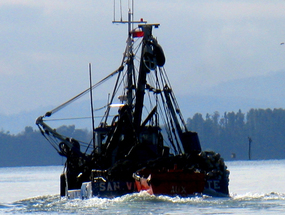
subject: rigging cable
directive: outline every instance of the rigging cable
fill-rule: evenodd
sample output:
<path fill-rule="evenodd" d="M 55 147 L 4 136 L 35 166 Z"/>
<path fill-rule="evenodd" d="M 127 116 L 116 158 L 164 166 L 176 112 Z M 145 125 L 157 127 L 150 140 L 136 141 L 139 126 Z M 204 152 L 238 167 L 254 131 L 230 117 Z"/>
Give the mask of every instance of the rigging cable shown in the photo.
<path fill-rule="evenodd" d="M 170 96 L 175 107 L 177 115 L 179 116 L 181 123 L 182 123 L 185 130 L 186 131 L 187 131 L 187 127 L 184 119 L 180 110 L 178 103 L 174 94 L 172 90 L 172 88 L 166 72 L 164 68 L 162 70 L 160 67 L 161 76 L 163 76 L 166 81 L 167 84 L 171 90 Z"/>
<path fill-rule="evenodd" d="M 111 95 L 110 103 L 108 104 L 111 104 L 113 101 L 117 87 L 121 73 L 119 73 L 119 77 L 118 75 L 115 86 L 113 90 L 112 97 Z M 109 115 L 110 109 L 110 105 L 108 105 L 108 106 L 103 118 L 105 117 L 105 119 L 104 124 L 105 124 L 107 123 L 107 119 Z"/>
<path fill-rule="evenodd" d="M 56 148 L 57 145 L 55 143 L 51 142 L 51 141 L 46 135 L 44 130 L 38 125 L 38 127 L 41 133 L 44 137 L 52 146 L 58 153 L 59 151 L 57 147 Z"/>
<path fill-rule="evenodd" d="M 174 128 L 173 121 L 172 121 L 174 116 L 171 115 L 173 114 L 171 114 L 169 109 L 166 104 L 166 100 L 165 102 L 163 95 L 161 93 L 161 99 L 162 99 L 165 110 L 165 113 L 167 113 L 169 117 L 169 120 L 170 124 L 168 125 L 171 125 L 172 129 L 169 128 L 172 132 L 176 141 L 176 144 L 178 148 L 180 154 L 182 152 L 181 148 L 182 148 L 177 137 L 177 133 L 176 133 Z M 160 76 L 162 85 L 166 85 L 167 87 L 167 82 L 168 80 L 166 76 L 165 78 L 165 70 L 163 70 L 159 69 L 160 73 Z M 171 100 L 170 102 L 172 102 Z M 164 95 L 165 97 L 165 94 Z"/>
<path fill-rule="evenodd" d="M 46 113 L 45 116 L 51 116 L 53 114 L 57 112 L 71 103 L 75 101 L 80 98 L 86 94 L 90 91 L 90 87 L 79 94 L 62 104 L 61 105 Z M 91 87 L 92 91 L 94 89 L 103 83 L 117 73 L 122 71 L 122 67 L 124 66 L 120 66 L 119 68 L 100 81 L 95 84 Z"/>

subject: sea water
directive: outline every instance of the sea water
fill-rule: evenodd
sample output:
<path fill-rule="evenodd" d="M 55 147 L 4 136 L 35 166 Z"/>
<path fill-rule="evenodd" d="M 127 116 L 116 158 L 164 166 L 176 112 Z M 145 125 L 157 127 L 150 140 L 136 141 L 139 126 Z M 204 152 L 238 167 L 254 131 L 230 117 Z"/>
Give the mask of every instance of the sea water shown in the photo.
<path fill-rule="evenodd" d="M 208 196 L 197 196 L 186 198 L 162 196 L 152 196 L 144 192 L 127 195 L 113 199 L 97 198 L 86 200 L 75 199 L 71 200 L 59 197 L 59 176 L 63 170 L 63 166 L 24 167 L 0 168 L 0 214 L 96 214 L 182 214 L 285 214 L 285 160 L 270 160 L 266 161 L 231 161 L 226 163 L 230 172 L 230 198 L 215 198 Z"/>

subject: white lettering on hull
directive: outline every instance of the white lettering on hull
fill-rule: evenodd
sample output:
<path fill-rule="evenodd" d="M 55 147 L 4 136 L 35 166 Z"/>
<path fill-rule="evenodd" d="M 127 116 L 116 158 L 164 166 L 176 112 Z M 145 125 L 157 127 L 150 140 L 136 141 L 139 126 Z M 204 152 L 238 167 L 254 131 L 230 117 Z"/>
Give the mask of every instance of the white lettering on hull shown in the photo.
<path fill-rule="evenodd" d="M 220 189 L 219 180 L 209 180 L 207 181 L 209 188 L 216 189 L 214 190 L 219 189 Z"/>
<path fill-rule="evenodd" d="M 172 186 L 170 193 L 175 194 L 181 193 L 181 194 L 185 193 L 186 195 L 187 191 L 186 193 L 186 188 L 183 186 Z"/>
<path fill-rule="evenodd" d="M 116 182 L 110 182 L 104 183 L 106 182 L 100 182 L 99 185 L 99 190 L 100 192 L 111 191 L 130 190 L 128 191 L 130 191 L 134 190 L 135 186 L 134 182 L 123 182 L 123 183 L 118 181 Z"/>

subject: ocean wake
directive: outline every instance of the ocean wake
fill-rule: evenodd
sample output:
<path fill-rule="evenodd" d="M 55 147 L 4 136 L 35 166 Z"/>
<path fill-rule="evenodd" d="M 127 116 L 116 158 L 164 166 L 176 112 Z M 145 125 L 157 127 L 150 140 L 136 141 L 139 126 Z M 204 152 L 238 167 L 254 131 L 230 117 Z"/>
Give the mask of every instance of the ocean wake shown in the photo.
<path fill-rule="evenodd" d="M 176 211 L 187 211 L 194 208 L 200 210 L 213 208 L 218 209 L 224 208 L 225 209 L 231 208 L 232 211 L 236 209 L 244 208 L 258 210 L 279 208 L 285 206 L 285 194 L 272 192 L 267 194 L 253 194 L 249 193 L 241 195 L 232 194 L 232 197 L 226 198 L 215 198 L 207 196 L 195 196 L 186 198 L 163 196 L 156 196 L 150 195 L 144 192 L 131 194 L 111 199 L 103 198 L 94 198 L 86 200 L 76 199 L 71 200 L 65 198 L 61 198 L 57 195 L 41 196 L 22 200 L 6 205 L 0 205 L 0 212 L 36 214 L 46 212 L 50 214 L 69 214 L 73 213 L 80 214 L 118 214 L 122 213 L 127 214 L 176 214 Z"/>

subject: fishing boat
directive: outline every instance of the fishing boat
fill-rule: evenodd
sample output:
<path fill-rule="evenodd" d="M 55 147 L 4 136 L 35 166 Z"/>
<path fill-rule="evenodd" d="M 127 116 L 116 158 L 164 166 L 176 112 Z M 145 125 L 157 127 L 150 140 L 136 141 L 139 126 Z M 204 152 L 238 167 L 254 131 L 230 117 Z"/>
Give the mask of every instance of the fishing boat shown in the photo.
<path fill-rule="evenodd" d="M 160 24 L 148 24 L 145 20 L 134 21 L 132 11 L 130 8 L 127 21 L 113 21 L 128 24 L 128 34 L 126 47 L 121 63 L 116 70 L 97 83 L 93 85 L 91 80 L 91 66 L 89 67 L 90 77 L 90 86 L 78 95 L 52 110 L 37 118 L 36 122 L 43 136 L 48 140 L 61 156 L 66 158 L 64 169 L 60 177 L 60 195 L 71 198 L 115 197 L 136 192 L 144 191 L 152 195 L 164 195 L 185 197 L 194 195 L 229 196 L 229 172 L 220 154 L 212 151 L 202 151 L 198 135 L 196 132 L 188 130 L 164 67 L 166 60 L 163 49 L 152 32 L 159 28 Z M 76 138 L 62 134 L 48 124 L 48 119 L 85 94 L 90 94 L 90 99 L 92 130 L 92 136 L 87 144 Z M 101 84 L 115 78 L 112 93 L 102 110 L 104 112 L 97 126 L 95 126 L 95 111 L 93 107 L 93 94 Z M 116 108 L 115 115 L 110 114 Z"/>

